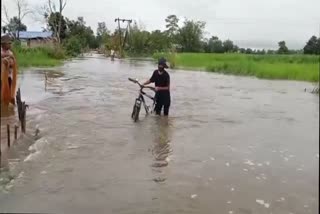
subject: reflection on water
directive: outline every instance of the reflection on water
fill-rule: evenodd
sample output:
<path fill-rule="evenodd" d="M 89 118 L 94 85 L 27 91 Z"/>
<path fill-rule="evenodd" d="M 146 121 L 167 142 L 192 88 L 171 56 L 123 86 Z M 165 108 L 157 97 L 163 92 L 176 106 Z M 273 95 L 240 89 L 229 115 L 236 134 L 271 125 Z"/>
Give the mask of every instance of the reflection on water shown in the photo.
<path fill-rule="evenodd" d="M 41 71 L 43 72 L 39 72 L 44 74 L 45 87 L 45 91 L 49 90 L 50 91 L 53 93 L 60 95 L 63 95 L 62 88 L 63 87 L 61 82 L 60 78 L 64 76 L 64 73 L 55 71 L 56 72 L 49 71 L 51 72 L 45 71 Z M 56 90 L 58 87 L 59 91 Z"/>
<path fill-rule="evenodd" d="M 171 140 L 171 128 L 169 123 L 169 119 L 166 117 L 159 117 L 157 116 L 154 121 L 154 123 L 151 129 L 151 131 L 154 135 L 154 145 L 152 151 L 152 153 L 154 157 L 155 163 L 152 165 L 155 167 L 163 167 L 168 165 L 169 160 L 169 156 L 172 151 L 170 146 Z"/>
<path fill-rule="evenodd" d="M 155 116 L 152 121 L 150 132 L 152 132 L 153 138 L 153 149 L 152 147 L 153 162 L 152 167 L 153 167 L 156 174 L 155 178 L 153 180 L 158 183 L 164 182 L 167 178 L 165 174 L 164 170 L 168 165 L 170 161 L 170 157 L 169 157 L 172 153 L 171 141 L 172 121 L 167 117 L 163 117 Z"/>
<path fill-rule="evenodd" d="M 0 168 L 4 169 L 7 168 L 9 163 L 8 158 L 8 138 L 7 125 L 9 125 L 10 131 L 10 140 L 11 148 L 14 141 L 14 136 L 13 134 L 15 125 L 18 124 L 18 117 L 16 113 L 15 106 L 11 105 L 11 104 L 8 106 L 1 104 L 1 116 L 0 141 L 0 149 L 1 153 L 0 158 Z M 0 182 L 1 180 L 1 169 L 0 171 Z M 1 188 L 1 181 L 0 183 L 0 190 Z"/>

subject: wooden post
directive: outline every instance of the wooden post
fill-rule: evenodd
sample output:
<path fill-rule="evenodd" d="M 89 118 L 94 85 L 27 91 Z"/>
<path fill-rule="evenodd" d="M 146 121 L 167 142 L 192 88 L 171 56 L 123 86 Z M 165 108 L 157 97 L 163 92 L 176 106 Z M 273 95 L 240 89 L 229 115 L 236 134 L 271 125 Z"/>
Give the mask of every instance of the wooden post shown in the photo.
<path fill-rule="evenodd" d="M 1 142 L 0 144 L 0 171 L 1 169 L 1 165 L 2 159 L 2 155 L 1 146 Z"/>
<path fill-rule="evenodd" d="M 21 129 L 24 134 L 26 131 L 26 110 L 28 106 L 27 106 L 24 101 L 23 103 L 21 100 L 21 94 L 20 87 L 17 92 L 16 99 L 17 97 L 17 109 L 18 107 L 19 120 L 21 124 Z"/>
<path fill-rule="evenodd" d="M 45 73 L 45 91 L 47 91 L 47 85 L 48 77 L 46 71 Z"/>
<path fill-rule="evenodd" d="M 18 131 L 18 127 L 19 126 L 15 125 L 15 130 L 14 135 L 16 141 L 17 139 Z"/>
<path fill-rule="evenodd" d="M 21 121 L 21 103 L 22 105 L 21 98 L 21 92 L 19 87 L 17 93 L 16 97 L 17 107 L 18 109 L 19 121 Z"/>
<path fill-rule="evenodd" d="M 21 128 L 23 133 L 26 133 L 26 110 L 27 106 L 24 101 L 23 103 L 22 101 L 21 110 Z"/>
<path fill-rule="evenodd" d="M 7 134 L 8 144 L 8 148 L 10 148 L 10 126 L 11 125 L 7 124 Z"/>

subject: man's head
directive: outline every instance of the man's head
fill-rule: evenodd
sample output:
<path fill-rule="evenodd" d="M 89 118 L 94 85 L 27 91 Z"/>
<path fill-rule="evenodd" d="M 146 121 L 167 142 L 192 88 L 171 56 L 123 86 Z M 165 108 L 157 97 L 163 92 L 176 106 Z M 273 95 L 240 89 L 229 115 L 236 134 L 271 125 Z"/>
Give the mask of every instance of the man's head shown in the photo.
<path fill-rule="evenodd" d="M 160 72 L 164 71 L 165 68 L 169 68 L 168 67 L 166 63 L 166 59 L 164 58 L 160 58 L 158 61 L 158 67 L 159 71 L 162 71 Z"/>
<path fill-rule="evenodd" d="M 1 47 L 6 50 L 9 50 L 11 47 L 11 39 L 9 35 L 5 35 L 1 37 Z"/>

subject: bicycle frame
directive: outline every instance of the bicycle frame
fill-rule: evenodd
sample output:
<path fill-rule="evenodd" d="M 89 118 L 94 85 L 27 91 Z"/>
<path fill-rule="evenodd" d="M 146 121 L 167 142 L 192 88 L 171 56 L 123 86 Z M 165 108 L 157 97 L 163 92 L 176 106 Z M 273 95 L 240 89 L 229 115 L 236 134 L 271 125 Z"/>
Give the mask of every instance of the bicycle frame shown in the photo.
<path fill-rule="evenodd" d="M 156 101 L 154 97 L 148 94 L 143 91 L 144 88 L 148 88 L 154 91 L 156 90 L 152 87 L 144 86 L 142 85 L 136 80 L 129 78 L 129 80 L 139 85 L 140 87 L 139 94 L 137 98 L 136 99 L 135 104 L 139 106 L 140 107 L 142 102 L 146 112 L 146 114 L 149 114 L 149 106 L 147 106 L 144 96 L 148 97 L 149 99 L 153 100 L 153 106 L 152 104 L 151 114 L 154 109 L 155 105 L 155 101 Z"/>
<path fill-rule="evenodd" d="M 139 92 L 138 98 L 135 100 L 140 102 L 139 104 L 141 105 L 142 102 L 145 109 L 147 115 L 148 113 L 149 115 L 149 110 L 150 110 L 145 101 L 144 95 L 145 96 L 152 100 L 153 102 L 152 108 L 150 113 L 152 113 L 153 110 L 155 105 L 155 98 L 148 94 L 143 91 L 143 88 L 141 88 Z"/>

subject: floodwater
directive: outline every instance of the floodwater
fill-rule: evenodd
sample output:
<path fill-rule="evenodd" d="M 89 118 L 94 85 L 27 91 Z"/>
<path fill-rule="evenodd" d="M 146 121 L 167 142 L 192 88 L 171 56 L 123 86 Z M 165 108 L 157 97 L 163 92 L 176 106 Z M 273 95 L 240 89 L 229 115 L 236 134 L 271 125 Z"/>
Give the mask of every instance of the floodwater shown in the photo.
<path fill-rule="evenodd" d="M 11 178 L 10 182 L 3 182 L 0 192 L 0 212 L 75 213 L 117 213 L 121 214 L 134 213 L 144 214 L 155 213 L 279 214 L 318 213 L 319 143 L 319 96 L 304 92 L 305 88 L 312 88 L 311 84 L 299 82 L 258 80 L 254 78 L 228 76 L 203 72 L 181 71 L 170 70 L 172 86 L 172 105 L 169 118 L 158 117 L 151 115 L 144 117 L 143 110 L 139 123 L 134 123 L 130 117 L 133 103 L 139 88 L 127 80 L 128 76 L 143 81 L 150 77 L 156 65 L 148 61 L 118 60 L 112 61 L 97 55 L 93 55 L 67 62 L 64 66 L 48 71 L 37 69 L 25 72 L 20 81 L 23 100 L 30 105 L 27 115 L 29 132 L 39 129 L 40 133 L 33 145 L 26 143 L 30 151 L 21 153 L 25 139 L 13 147 L 8 170 L 1 175 L 2 182 L 6 173 Z M 44 72 L 48 73 L 47 85 L 44 81 Z"/>

